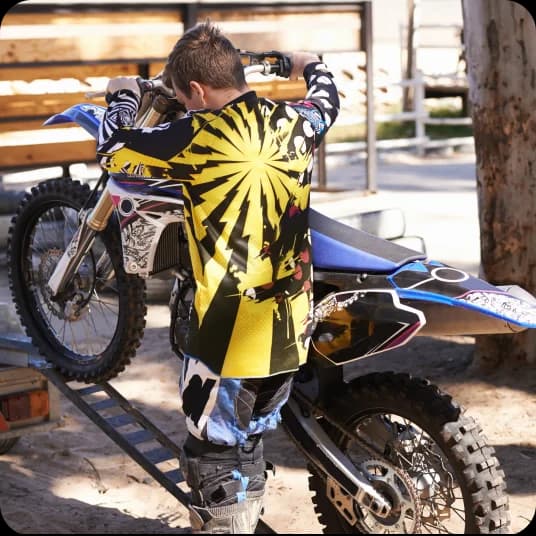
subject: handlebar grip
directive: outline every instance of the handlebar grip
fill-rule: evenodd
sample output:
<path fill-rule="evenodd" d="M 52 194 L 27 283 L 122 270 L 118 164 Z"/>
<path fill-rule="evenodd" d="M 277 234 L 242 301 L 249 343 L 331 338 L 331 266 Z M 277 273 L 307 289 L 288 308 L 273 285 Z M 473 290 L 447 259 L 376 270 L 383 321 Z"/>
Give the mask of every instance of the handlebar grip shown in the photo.
<path fill-rule="evenodd" d="M 292 61 L 290 57 L 283 55 L 282 54 L 280 61 L 281 67 L 280 65 L 280 70 L 279 75 L 282 77 L 289 78 L 292 70 Z"/>
<path fill-rule="evenodd" d="M 138 76 L 137 78 L 136 76 L 136 81 L 140 90 L 141 97 L 142 95 L 148 91 L 152 90 L 153 87 L 151 81 L 149 80 L 144 79 Z M 112 96 L 111 94 L 106 92 L 104 96 L 105 100 L 108 105 L 110 104 L 112 100 Z"/>

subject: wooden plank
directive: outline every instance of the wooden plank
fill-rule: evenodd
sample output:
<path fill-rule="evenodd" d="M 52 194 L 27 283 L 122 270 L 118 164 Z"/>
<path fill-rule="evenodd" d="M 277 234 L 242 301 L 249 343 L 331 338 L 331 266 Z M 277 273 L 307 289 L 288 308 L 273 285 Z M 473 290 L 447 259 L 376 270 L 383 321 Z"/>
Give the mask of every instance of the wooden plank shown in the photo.
<path fill-rule="evenodd" d="M 250 88 L 256 91 L 259 96 L 265 97 L 274 100 L 300 100 L 305 97 L 307 90 L 304 80 L 291 81 L 279 80 L 275 80 L 268 82 L 251 82 L 248 84 Z"/>
<path fill-rule="evenodd" d="M 218 25 L 231 40 L 237 48 L 256 51 L 267 50 L 306 50 L 316 52 L 354 51 L 360 48 L 361 19 L 359 10 L 349 8 L 334 10 L 327 6 L 316 6 L 309 9 L 299 8 L 291 10 L 267 6 L 263 9 L 255 10 L 227 10 L 214 7 L 206 8 L 200 3 L 198 18 L 199 22 L 208 18 L 218 21 Z"/>
<path fill-rule="evenodd" d="M 20 67 L 12 64 L 7 67 L 0 65 L 0 74 L 2 81 L 19 80 L 29 82 L 36 80 L 58 80 L 69 78 L 85 81 L 92 78 L 111 78 L 115 76 L 134 76 L 138 74 L 139 66 L 135 63 L 121 63 L 117 64 L 56 65 L 33 67 Z M 286 92 L 295 90 L 289 88 L 294 87 L 297 95 L 305 92 L 305 84 L 301 81 L 291 81 L 279 80 L 276 84 L 269 82 L 254 82 L 249 85 L 255 85 L 259 91 L 275 91 L 286 84 L 287 89 L 281 89 Z M 157 76 L 165 68 L 165 62 L 148 63 L 150 77 Z"/>
<path fill-rule="evenodd" d="M 0 95 L 0 117 L 5 120 L 10 118 L 9 124 L 15 124 L 14 118 L 27 118 L 30 122 L 37 118 L 45 118 L 62 111 L 73 105 L 85 102 L 90 102 L 105 106 L 105 102 L 102 97 L 87 99 L 84 92 L 53 93 L 37 95 L 31 94 Z M 259 95 L 275 100 L 298 100 L 304 98 L 306 91 L 305 82 L 301 81 L 281 81 L 250 83 L 251 89 L 257 91 Z M 6 121 L 3 121 L 4 125 L 3 131 L 9 130 L 5 126 Z M 21 125 L 16 131 L 26 128 Z"/>
<path fill-rule="evenodd" d="M 17 121 L 0 121 L 0 134 L 10 133 L 23 131 L 27 131 L 38 130 L 42 128 L 50 129 L 51 128 L 59 128 L 54 125 L 46 126 L 48 127 L 43 126 L 44 118 L 37 118 L 33 119 L 28 119 Z"/>
<path fill-rule="evenodd" d="M 4 118 L 29 117 L 46 117 L 62 111 L 71 106 L 79 103 L 88 102 L 104 105 L 104 98 L 87 99 L 84 93 L 51 93 L 42 95 L 4 95 L 0 96 L 0 117 Z"/>
<path fill-rule="evenodd" d="M 66 163 L 89 162 L 96 162 L 96 149 L 94 140 L 85 140 L 83 141 L 65 142 L 60 144 L 56 143 L 48 143 L 36 145 L 20 145 L 3 148 L 0 152 L 0 169 L 33 168 Z"/>
<path fill-rule="evenodd" d="M 91 140 L 95 143 L 91 135 L 81 128 L 71 123 L 61 125 L 41 128 L 35 130 L 31 130 L 20 132 L 12 132 L 0 134 L 0 146 L 7 147 L 11 147 L 27 145 L 36 145 Z"/>
<path fill-rule="evenodd" d="M 21 67 L 14 64 L 7 67 L 0 65 L 0 76 L 2 80 L 15 80 L 32 81 L 38 79 L 52 79 L 56 80 L 66 78 L 72 78 L 80 80 L 102 77 L 110 78 L 114 76 L 134 76 L 138 74 L 139 65 L 133 63 L 121 63 L 117 64 L 97 64 L 75 65 L 57 65 L 33 67 Z"/>
<path fill-rule="evenodd" d="M 149 66 L 149 77 L 154 77 L 156 76 L 162 72 L 165 66 L 166 62 L 157 62 L 155 63 L 150 63 Z"/>
<path fill-rule="evenodd" d="M 0 34 L 0 63 L 72 61 L 153 58 L 167 58 L 171 49 L 184 30 L 180 10 L 153 10 L 123 11 L 114 12 L 105 10 L 87 13 L 66 12 L 60 11 L 51 13 L 21 14 L 8 12 L 2 20 L 2 30 Z"/>
<path fill-rule="evenodd" d="M 40 95 L 28 94 L 6 95 L 0 96 L 0 115 L 3 119 L 0 123 L 0 133 L 5 132 L 40 129 L 43 125 L 43 121 L 50 116 L 78 103 L 89 102 L 105 105 L 104 98 L 87 99 L 82 91 L 74 93 L 55 93 Z M 249 83 L 250 88 L 256 91 L 259 96 L 265 97 L 275 100 L 299 100 L 305 97 L 306 91 L 304 80 L 294 81 L 279 81 Z"/>
<path fill-rule="evenodd" d="M 182 22 L 181 14 L 179 9 L 164 9 L 152 8 L 148 10 L 141 9 L 133 10 L 126 5 L 126 9 L 109 10 L 105 5 L 99 9 L 83 12 L 69 11 L 62 9 L 48 12 L 30 13 L 17 13 L 16 6 L 5 13 L 2 19 L 2 30 L 9 26 L 44 25 L 57 26 L 70 25 L 99 24 L 103 23 L 116 24 L 133 23 Z"/>
<path fill-rule="evenodd" d="M 145 58 L 149 60 L 165 60 L 177 40 L 177 31 L 171 35 L 162 33 L 131 36 L 106 35 L 96 39 L 95 35 L 83 35 L 63 38 L 59 37 L 51 39 L 15 39 L 8 41 L 0 41 L 0 63 L 10 64 L 23 63 L 51 63 L 55 61 L 87 61 L 114 60 L 125 61 Z"/>

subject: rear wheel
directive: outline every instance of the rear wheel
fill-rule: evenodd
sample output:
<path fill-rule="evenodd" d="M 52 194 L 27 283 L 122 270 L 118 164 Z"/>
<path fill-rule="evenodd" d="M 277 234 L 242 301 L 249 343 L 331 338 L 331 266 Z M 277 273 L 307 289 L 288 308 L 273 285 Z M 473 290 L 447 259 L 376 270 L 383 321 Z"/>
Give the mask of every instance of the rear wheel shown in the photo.
<path fill-rule="evenodd" d="M 337 395 L 328 411 L 331 422 L 323 421 L 324 426 L 339 447 L 369 476 L 376 487 L 389 498 L 394 506 L 389 518 L 381 518 L 361 507 L 339 486 L 311 468 L 310 489 L 316 493 L 312 500 L 326 533 L 407 533 L 418 532 L 435 534 L 448 533 L 506 533 L 510 520 L 503 473 L 478 424 L 471 418 L 464 416 L 451 398 L 429 383 L 403 374 L 377 373 L 362 377 L 346 385 L 346 390 Z"/>
<path fill-rule="evenodd" d="M 78 213 L 89 194 L 89 187 L 68 178 L 42 182 L 23 198 L 10 228 L 8 238 L 8 271 L 12 297 L 21 321 L 33 343 L 47 359 L 55 364 L 67 380 L 74 379 L 88 383 L 108 380 L 121 372 L 134 356 L 142 338 L 145 321 L 145 282 L 138 277 L 126 274 L 123 268 L 119 229 L 112 219 L 105 230 L 96 234 L 94 243 L 65 290 L 57 296 L 52 296 L 48 286 L 48 281 L 78 226 Z"/>

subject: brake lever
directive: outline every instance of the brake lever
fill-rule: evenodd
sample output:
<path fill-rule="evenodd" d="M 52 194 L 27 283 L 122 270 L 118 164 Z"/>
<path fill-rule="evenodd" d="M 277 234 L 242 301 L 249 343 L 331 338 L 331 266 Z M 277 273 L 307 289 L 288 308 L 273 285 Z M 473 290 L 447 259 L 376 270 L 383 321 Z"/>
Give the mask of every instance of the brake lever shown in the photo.
<path fill-rule="evenodd" d="M 149 92 L 160 93 L 167 97 L 174 98 L 175 96 L 174 91 L 163 83 L 160 79 L 144 79 L 140 77 L 137 77 L 137 81 L 140 88 L 142 94 Z"/>

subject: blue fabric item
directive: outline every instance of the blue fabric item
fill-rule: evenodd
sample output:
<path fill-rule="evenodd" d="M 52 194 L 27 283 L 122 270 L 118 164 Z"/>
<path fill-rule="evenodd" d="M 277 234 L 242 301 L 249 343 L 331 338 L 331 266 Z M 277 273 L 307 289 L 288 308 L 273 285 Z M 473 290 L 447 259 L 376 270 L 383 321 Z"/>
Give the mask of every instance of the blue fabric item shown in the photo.
<path fill-rule="evenodd" d="M 281 419 L 280 410 L 287 400 L 283 397 L 270 412 L 257 418 L 252 418 L 246 428 L 240 426 L 235 410 L 243 379 L 223 378 L 215 374 L 199 360 L 191 356 L 185 355 L 179 385 L 180 394 L 183 401 L 182 409 L 185 414 L 187 428 L 190 433 L 199 439 L 206 440 L 216 444 L 231 446 L 244 444 L 250 435 L 261 434 L 265 431 L 276 429 Z M 185 397 L 190 397 L 189 388 L 193 386 L 197 390 L 190 394 L 195 397 L 201 406 L 196 406 L 194 415 L 191 408 L 185 407 Z M 204 386 L 213 384 L 207 391 Z"/>
<path fill-rule="evenodd" d="M 280 415 L 280 411 L 282 404 L 277 407 L 268 415 L 258 419 L 252 419 L 245 430 L 238 426 L 234 411 L 236 398 L 239 392 L 242 379 L 222 378 L 219 385 L 216 404 L 209 416 L 207 427 L 207 439 L 213 443 L 231 445 L 238 444 L 243 445 L 250 435 L 263 433 L 266 430 L 276 428 L 281 419 Z"/>
<path fill-rule="evenodd" d="M 239 492 L 238 491 L 236 495 L 237 497 L 237 502 L 241 502 L 245 500 L 246 498 L 246 491 L 249 481 L 249 477 L 246 477 L 242 475 L 239 471 L 235 469 L 235 470 L 232 471 L 232 475 L 234 480 L 239 480 L 241 481 L 242 489 L 243 491 Z"/>
<path fill-rule="evenodd" d="M 298 104 L 294 106 L 295 110 L 309 121 L 313 128 L 316 134 L 321 134 L 326 128 L 326 124 L 319 110 L 312 106 L 303 104 L 303 105 Z"/>

